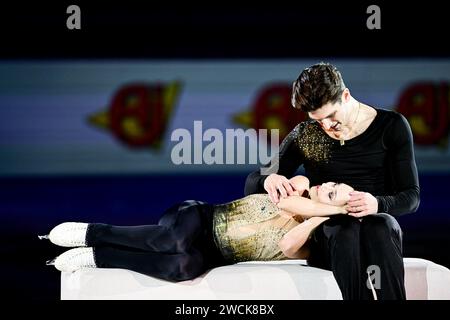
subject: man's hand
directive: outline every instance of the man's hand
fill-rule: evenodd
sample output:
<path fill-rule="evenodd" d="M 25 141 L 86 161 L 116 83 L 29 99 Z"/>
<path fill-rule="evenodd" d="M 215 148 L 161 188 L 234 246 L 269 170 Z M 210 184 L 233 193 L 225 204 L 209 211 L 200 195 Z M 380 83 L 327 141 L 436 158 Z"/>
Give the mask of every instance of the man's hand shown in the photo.
<path fill-rule="evenodd" d="M 347 210 L 348 214 L 357 218 L 372 214 L 376 214 L 378 211 L 378 202 L 376 198 L 372 194 L 365 192 L 354 191 L 350 193 L 350 199 L 347 203 L 345 209 Z"/>
<path fill-rule="evenodd" d="M 285 177 L 281 175 L 275 174 L 271 174 L 264 180 L 264 188 L 267 192 L 271 201 L 274 203 L 278 203 L 281 195 L 282 198 L 286 198 L 287 196 L 296 195 L 296 190 L 294 185 Z"/>

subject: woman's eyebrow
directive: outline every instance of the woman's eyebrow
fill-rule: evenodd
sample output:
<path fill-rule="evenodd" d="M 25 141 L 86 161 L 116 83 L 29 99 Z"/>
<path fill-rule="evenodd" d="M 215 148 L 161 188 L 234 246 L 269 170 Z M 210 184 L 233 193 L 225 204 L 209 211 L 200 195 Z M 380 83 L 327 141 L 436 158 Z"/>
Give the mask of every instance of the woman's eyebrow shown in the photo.
<path fill-rule="evenodd" d="M 333 200 L 335 200 L 337 197 L 337 188 L 336 188 L 334 194 Z M 334 187 L 337 187 L 339 184 L 340 183 L 336 183 L 335 182 Z"/>

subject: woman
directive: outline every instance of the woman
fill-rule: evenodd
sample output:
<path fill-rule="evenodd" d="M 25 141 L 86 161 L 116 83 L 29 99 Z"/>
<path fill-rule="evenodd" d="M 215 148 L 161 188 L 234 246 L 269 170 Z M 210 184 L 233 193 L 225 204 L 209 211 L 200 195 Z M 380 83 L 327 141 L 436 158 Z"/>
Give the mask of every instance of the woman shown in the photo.
<path fill-rule="evenodd" d="M 308 255 L 306 243 L 312 231 L 330 215 L 346 213 L 344 206 L 350 197 L 351 187 L 345 184 L 327 183 L 310 188 L 308 178 L 301 176 L 296 176 L 290 180 L 296 191 L 296 195 L 284 198 L 276 205 L 270 200 L 267 194 L 256 194 L 224 204 L 214 205 L 192 200 L 185 201 L 166 210 L 157 225 L 131 226 L 115 226 L 98 223 L 79 223 L 71 222 L 63 223 L 55 227 L 46 238 L 55 244 L 67 247 L 84 247 L 68 250 L 51 262 L 59 271 L 71 272 L 81 268 L 95 267 L 127 269 L 162 279 L 173 281 L 181 281 L 195 278 L 212 268 L 242 261 L 259 260 L 305 259 Z"/>

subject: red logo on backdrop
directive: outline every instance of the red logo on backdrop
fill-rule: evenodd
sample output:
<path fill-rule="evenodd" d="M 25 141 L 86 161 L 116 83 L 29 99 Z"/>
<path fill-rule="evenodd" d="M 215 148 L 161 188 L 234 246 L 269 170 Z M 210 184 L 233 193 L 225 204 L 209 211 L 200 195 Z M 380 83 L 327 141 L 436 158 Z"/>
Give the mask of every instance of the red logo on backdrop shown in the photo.
<path fill-rule="evenodd" d="M 244 126 L 256 129 L 268 129 L 269 134 L 271 129 L 280 129 L 279 133 L 280 141 L 300 122 L 304 121 L 307 118 L 305 113 L 292 107 L 291 102 L 291 88 L 288 84 L 282 83 L 274 83 L 263 87 L 257 94 L 254 102 L 249 111 L 242 112 L 234 116 L 233 120 L 237 123 Z"/>
<path fill-rule="evenodd" d="M 437 84 L 426 82 L 413 84 L 408 87 L 401 93 L 397 106 L 395 110 L 401 113 L 409 120 L 414 137 L 414 142 L 418 145 L 429 145 L 446 146 L 450 127 L 450 86 L 446 83 Z M 280 129 L 280 141 L 300 122 L 306 120 L 306 113 L 292 107 L 291 102 L 291 85 L 284 83 L 278 83 L 266 86 L 261 89 L 256 96 L 254 104 L 251 106 L 250 111 L 241 112 L 233 117 L 235 122 L 242 125 L 256 129 Z"/>
<path fill-rule="evenodd" d="M 414 140 L 417 145 L 437 145 L 443 147 L 447 145 L 450 119 L 449 117 L 450 99 L 450 92 L 448 83 L 442 83 L 438 84 L 429 82 L 414 83 L 408 87 L 402 92 L 397 105 L 396 110 L 405 116 L 410 124 L 414 135 Z"/>
<path fill-rule="evenodd" d="M 126 85 L 120 88 L 114 95 L 107 111 L 97 113 L 89 117 L 89 122 L 97 127 L 108 129 L 122 142 L 126 145 L 132 147 L 148 147 L 159 148 L 167 126 L 168 121 L 172 112 L 181 87 L 180 82 L 175 82 L 164 85 L 160 83 L 154 84 L 150 84 L 138 83 Z"/>

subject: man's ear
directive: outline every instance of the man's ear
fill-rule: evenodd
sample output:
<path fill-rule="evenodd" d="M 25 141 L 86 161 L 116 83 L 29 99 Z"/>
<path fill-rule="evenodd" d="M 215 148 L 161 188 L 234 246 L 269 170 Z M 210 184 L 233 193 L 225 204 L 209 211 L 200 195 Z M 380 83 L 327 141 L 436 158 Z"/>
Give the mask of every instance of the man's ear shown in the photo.
<path fill-rule="evenodd" d="M 341 101 L 344 103 L 348 103 L 349 102 L 351 97 L 350 90 L 347 88 L 345 88 L 343 92 L 341 97 Z"/>

